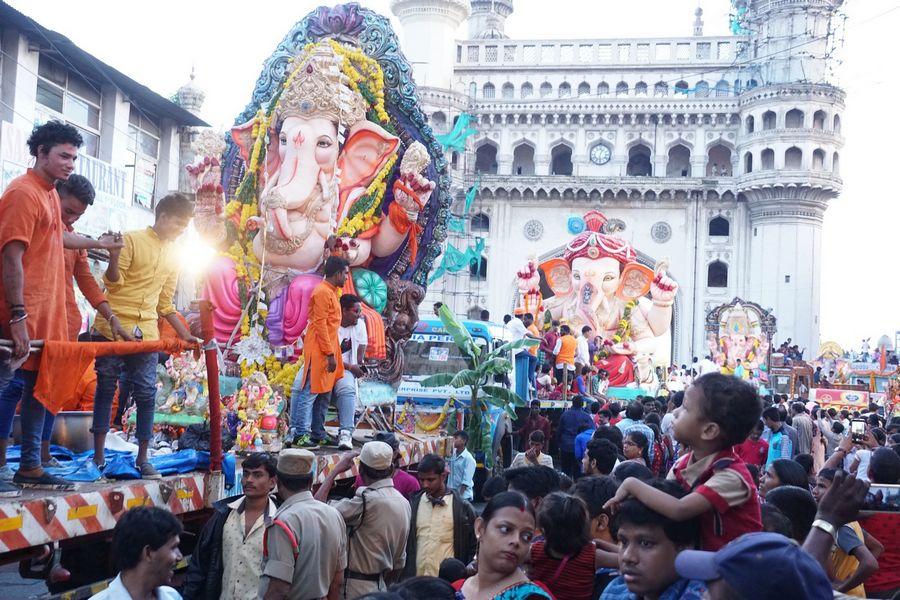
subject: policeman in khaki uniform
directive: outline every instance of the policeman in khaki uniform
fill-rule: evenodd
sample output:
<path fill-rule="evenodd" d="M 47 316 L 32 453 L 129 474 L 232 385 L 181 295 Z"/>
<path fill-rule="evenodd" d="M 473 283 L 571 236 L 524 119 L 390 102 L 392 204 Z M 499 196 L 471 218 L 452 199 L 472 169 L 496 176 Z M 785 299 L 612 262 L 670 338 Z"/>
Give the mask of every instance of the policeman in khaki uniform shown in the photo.
<path fill-rule="evenodd" d="M 378 441 L 365 443 L 359 455 L 359 471 L 365 486 L 357 489 L 354 498 L 340 500 L 332 504 L 338 510 L 347 526 L 348 564 L 344 576 L 341 599 L 352 600 L 369 593 L 386 590 L 387 585 L 397 579 L 405 565 L 406 555 L 406 543 L 410 525 L 411 511 L 407 499 L 396 490 L 392 480 L 394 451 L 388 444 Z M 325 501 L 336 477 L 349 469 L 357 453 L 346 453 L 330 473 L 316 493 L 318 499 Z"/>
<path fill-rule="evenodd" d="M 316 472 L 316 456 L 308 450 L 288 449 L 279 454 L 276 470 L 279 492 L 284 500 L 264 532 L 262 574 L 260 578 L 259 597 L 265 600 L 317 600 L 327 597 L 334 598 L 342 586 L 344 570 L 347 566 L 347 533 L 343 518 L 335 508 L 315 499 L 310 491 Z"/>

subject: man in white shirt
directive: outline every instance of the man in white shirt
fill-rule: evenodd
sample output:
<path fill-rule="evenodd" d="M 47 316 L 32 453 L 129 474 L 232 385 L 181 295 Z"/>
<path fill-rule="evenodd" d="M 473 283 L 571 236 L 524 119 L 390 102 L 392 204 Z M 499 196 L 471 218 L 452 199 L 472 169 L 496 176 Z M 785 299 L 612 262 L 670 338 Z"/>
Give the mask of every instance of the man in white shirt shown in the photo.
<path fill-rule="evenodd" d="M 515 354 L 515 391 L 518 396 L 527 401 L 529 397 L 529 385 L 531 378 L 531 372 L 529 368 L 530 363 L 529 359 L 530 355 L 527 349 L 523 348 Z M 528 338 L 535 339 L 533 335 L 529 332 L 525 323 L 517 316 L 512 316 L 505 326 L 509 337 L 509 342 L 513 342 Z"/>
<path fill-rule="evenodd" d="M 368 340 L 365 322 L 362 318 L 361 298 L 351 294 L 343 294 L 340 299 L 341 311 L 341 325 L 338 330 L 338 337 L 341 346 L 344 374 L 342 378 L 336 381 L 333 391 L 339 422 L 339 436 L 338 445 L 340 449 L 352 450 L 352 434 L 355 427 L 355 412 L 357 401 L 357 379 L 366 375 L 363 369 Z M 313 416 L 324 421 L 326 408 L 322 402 L 321 413 Z M 313 431 L 317 430 L 314 423 Z"/>
<path fill-rule="evenodd" d="M 106 589 L 92 596 L 90 600 L 142 600 L 151 596 L 158 600 L 181 600 L 181 595 L 174 589 L 165 584 L 170 583 L 175 567 L 182 558 L 179 548 L 182 527 L 180 522 L 171 512 L 157 507 L 138 507 L 125 512 L 115 526 L 111 551 L 119 569 L 119 573 Z"/>
<path fill-rule="evenodd" d="M 582 329 L 582 335 L 577 338 L 577 342 L 575 358 L 576 368 L 576 373 L 580 372 L 582 367 L 591 365 L 592 363 L 590 358 L 589 341 L 592 334 L 592 329 L 588 326 L 584 326 Z"/>
<path fill-rule="evenodd" d="M 720 370 L 717 364 L 712 360 L 710 355 L 706 355 L 703 360 L 699 364 L 699 374 L 702 375 L 709 373 L 718 372 Z"/>
<path fill-rule="evenodd" d="M 529 435 L 528 448 L 525 452 L 519 452 L 513 459 L 510 465 L 510 469 L 521 467 L 542 465 L 553 468 L 553 462 L 552 457 L 542 452 L 546 440 L 543 432 L 539 430 L 535 430 Z"/>

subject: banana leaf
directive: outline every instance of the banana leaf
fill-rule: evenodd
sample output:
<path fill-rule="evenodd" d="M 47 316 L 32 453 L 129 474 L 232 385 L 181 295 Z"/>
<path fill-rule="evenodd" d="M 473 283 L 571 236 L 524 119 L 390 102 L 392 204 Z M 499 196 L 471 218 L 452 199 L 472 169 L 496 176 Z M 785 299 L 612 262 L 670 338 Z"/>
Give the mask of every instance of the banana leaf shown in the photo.
<path fill-rule="evenodd" d="M 440 373 L 430 376 L 424 380 L 419 384 L 423 387 L 439 387 L 449 385 L 457 373 Z"/>
<path fill-rule="evenodd" d="M 490 352 L 489 358 L 498 357 L 507 353 L 514 353 L 524 348 L 529 348 L 540 345 L 540 341 L 529 338 L 523 338 L 523 339 L 507 343 Z"/>
<path fill-rule="evenodd" d="M 466 328 L 460 323 L 449 309 L 447 305 L 443 305 L 439 311 L 439 316 L 447 333 L 451 335 L 459 349 L 464 352 L 473 359 L 477 359 L 480 355 L 481 351 L 475 343 L 472 337 Z"/>
<path fill-rule="evenodd" d="M 492 398 L 497 399 L 501 402 L 515 406 L 525 406 L 526 404 L 525 400 L 512 391 L 500 386 L 486 385 L 481 388 L 488 398 Z"/>

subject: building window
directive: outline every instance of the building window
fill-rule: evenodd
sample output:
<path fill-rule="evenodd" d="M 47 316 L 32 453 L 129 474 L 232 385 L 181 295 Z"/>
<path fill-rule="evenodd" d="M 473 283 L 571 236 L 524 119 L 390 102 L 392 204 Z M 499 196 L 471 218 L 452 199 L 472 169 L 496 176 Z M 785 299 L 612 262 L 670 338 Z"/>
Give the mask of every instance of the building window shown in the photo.
<path fill-rule="evenodd" d="M 833 131 L 836 135 L 841 133 L 841 118 L 837 113 L 834 117 L 833 122 Z"/>
<path fill-rule="evenodd" d="M 729 60 L 731 57 L 731 42 L 718 42 L 718 60 Z"/>
<path fill-rule="evenodd" d="M 504 54 L 503 58 L 504 62 L 515 62 L 515 54 L 516 46 L 506 45 L 508 46 L 504 46 Z"/>
<path fill-rule="evenodd" d="M 470 266 L 470 278 L 474 280 L 485 280 L 487 273 L 487 260 L 482 256 L 478 262 L 473 262 Z"/>
<path fill-rule="evenodd" d="M 561 45 L 560 48 L 560 62 L 564 64 L 569 64 L 574 62 L 574 45 Z"/>
<path fill-rule="evenodd" d="M 836 151 L 833 155 L 832 166 L 832 172 L 835 176 L 840 174 L 840 155 Z"/>
<path fill-rule="evenodd" d="M 564 145 L 558 145 L 551 150 L 551 175 L 559 175 L 570 176 L 573 174 L 572 153 L 572 149 Z"/>
<path fill-rule="evenodd" d="M 534 93 L 533 91 L 533 87 L 531 83 L 525 82 L 527 83 L 522 84 L 520 92 L 522 98 L 524 99 L 532 97 Z"/>
<path fill-rule="evenodd" d="M 785 275 L 784 279 L 785 283 L 790 283 L 791 281 L 791 276 L 789 275 Z"/>
<path fill-rule="evenodd" d="M 501 91 L 501 95 L 503 99 L 514 99 L 514 85 L 508 82 L 502 86 Z"/>
<path fill-rule="evenodd" d="M 591 86 L 587 82 L 583 82 L 578 85 L 577 92 L 578 97 L 585 97 L 590 95 L 591 91 Z"/>
<path fill-rule="evenodd" d="M 671 45 L 667 43 L 661 43 L 656 45 L 655 52 L 657 61 L 667 61 L 671 60 Z"/>
<path fill-rule="evenodd" d="M 480 46 L 468 46 L 468 63 L 477 63 L 479 60 L 479 52 Z"/>
<path fill-rule="evenodd" d="M 616 86 L 616 96 L 624 96 L 628 94 L 629 88 L 628 84 L 624 81 L 620 81 Z"/>
<path fill-rule="evenodd" d="M 825 156 L 825 152 L 821 149 L 817 149 L 813 152 L 812 169 L 819 171 L 824 170 Z"/>
<path fill-rule="evenodd" d="M 772 111 L 766 111 L 763 115 L 763 130 L 771 130 L 775 129 L 776 125 L 776 114 Z"/>
<path fill-rule="evenodd" d="M 636 58 L 638 62 L 649 62 L 650 56 L 650 44 L 637 44 L 636 49 Z"/>
<path fill-rule="evenodd" d="M 708 235 L 712 237 L 728 237 L 730 234 L 730 224 L 728 220 L 720 215 L 710 220 L 708 228 Z"/>
<path fill-rule="evenodd" d="M 628 155 L 628 162 L 626 168 L 626 174 L 629 176 L 638 176 L 643 177 L 652 176 L 651 151 L 649 147 L 643 144 L 637 144 L 630 149 Z"/>
<path fill-rule="evenodd" d="M 825 130 L 826 113 L 820 110 L 815 112 L 813 118 L 813 129 L 820 130 Z"/>
<path fill-rule="evenodd" d="M 691 177 L 691 152 L 686 146 L 678 144 L 669 149 L 666 177 Z"/>
<path fill-rule="evenodd" d="M 129 150 L 133 156 L 134 171 L 133 194 L 134 203 L 147 209 L 154 209 L 155 183 L 159 157 L 160 137 L 160 129 L 158 121 L 132 103 L 129 114 Z"/>
<path fill-rule="evenodd" d="M 610 92 L 609 84 L 605 82 L 601 82 L 598 86 L 597 91 L 598 96 L 607 96 Z"/>
<path fill-rule="evenodd" d="M 689 87 L 688 82 L 681 80 L 675 84 L 675 92 L 678 93 L 687 94 Z"/>
<path fill-rule="evenodd" d="M 559 98 L 566 98 L 571 97 L 572 90 L 571 89 L 571 85 L 567 82 L 563 82 L 559 87 Z"/>
<path fill-rule="evenodd" d="M 668 83 L 664 81 L 660 81 L 655 84 L 654 89 L 654 96 L 661 97 L 668 96 Z"/>
<path fill-rule="evenodd" d="M 640 96 L 646 96 L 648 92 L 648 87 L 645 82 L 641 81 L 636 84 L 634 89 L 635 95 Z"/>
<path fill-rule="evenodd" d="M 517 175 L 535 175 L 534 152 L 534 148 L 528 144 L 523 143 L 515 147 L 513 154 L 512 174 Z"/>
<path fill-rule="evenodd" d="M 612 46 L 609 44 L 600 44 L 598 47 L 598 57 L 600 62 L 611 62 L 612 58 Z"/>
<path fill-rule="evenodd" d="M 767 148 L 762 151 L 761 156 L 761 170 L 774 170 L 774 150 Z"/>
<path fill-rule="evenodd" d="M 792 109 L 785 114 L 785 127 L 791 129 L 796 129 L 803 128 L 804 124 L 804 113 L 798 109 Z"/>
<path fill-rule="evenodd" d="M 750 134 L 754 132 L 755 122 L 754 118 L 752 115 L 747 117 L 745 121 L 746 127 L 746 133 Z"/>
<path fill-rule="evenodd" d="M 476 151 L 475 171 L 488 174 L 497 174 L 498 167 L 497 158 L 497 147 L 489 143 L 485 143 L 479 147 Z"/>
<path fill-rule="evenodd" d="M 729 83 L 725 80 L 720 80 L 716 85 L 715 89 L 715 93 L 716 97 L 724 97 L 729 95 L 730 91 L 730 87 Z"/>
<path fill-rule="evenodd" d="M 437 133 L 443 133 L 447 131 L 447 117 L 443 112 L 439 111 L 433 114 L 430 120 L 433 131 Z"/>
<path fill-rule="evenodd" d="M 708 265 L 707 280 L 707 288 L 726 288 L 728 284 L 728 266 L 723 262 L 717 260 Z"/>
<path fill-rule="evenodd" d="M 706 81 L 701 81 L 696 84 L 695 89 L 695 95 L 698 97 L 702 97 L 704 98 L 709 96 L 709 85 Z"/>
<path fill-rule="evenodd" d="M 698 43 L 696 47 L 696 58 L 700 60 L 706 60 L 710 59 L 711 55 L 711 43 Z"/>
<path fill-rule="evenodd" d="M 690 43 L 678 43 L 676 46 L 676 59 L 680 61 L 685 61 L 690 59 Z"/>
<path fill-rule="evenodd" d="M 584 44 L 579 46 L 579 58 L 580 62 L 587 63 L 591 62 L 593 58 L 593 45 Z"/>
<path fill-rule="evenodd" d="M 785 169 L 798 170 L 802 168 L 802 151 L 796 147 L 791 147 L 785 151 L 785 163 L 784 165 Z"/>
<path fill-rule="evenodd" d="M 463 48 L 461 45 L 457 45 L 456 48 L 456 62 L 461 64 L 462 60 L 462 56 Z"/>
<path fill-rule="evenodd" d="M 526 64 L 534 64 L 537 60 L 537 47 L 534 45 L 524 45 L 523 48 L 523 62 Z"/>
<path fill-rule="evenodd" d="M 76 127 L 85 141 L 81 151 L 95 158 L 99 155 L 101 94 L 97 86 L 69 71 L 59 63 L 42 54 L 39 58 L 38 76 L 36 93 L 37 109 L 36 121 L 62 120 Z"/>
<path fill-rule="evenodd" d="M 721 144 L 715 144 L 709 148 L 707 158 L 706 177 L 718 177 L 723 176 L 730 177 L 732 174 L 731 151 L 728 147 Z"/>
<path fill-rule="evenodd" d="M 496 63 L 498 60 L 498 47 L 494 45 L 485 47 L 485 61 L 489 63 Z"/>
<path fill-rule="evenodd" d="M 546 98 L 550 97 L 553 91 L 552 85 L 548 82 L 541 83 L 540 92 L 540 98 Z"/>
<path fill-rule="evenodd" d="M 541 45 L 541 57 L 540 62 L 543 64 L 549 64 L 555 62 L 555 47 L 552 45 Z"/>
<path fill-rule="evenodd" d="M 472 216 L 471 221 L 471 231 L 476 232 L 488 232 L 490 229 L 490 218 L 486 214 L 479 212 Z"/>
<path fill-rule="evenodd" d="M 494 85 L 490 83 L 485 83 L 482 89 L 482 95 L 483 99 L 495 99 L 495 89 Z"/>
<path fill-rule="evenodd" d="M 744 159 L 744 174 L 752 173 L 753 169 L 753 156 L 751 152 L 746 152 Z"/>
<path fill-rule="evenodd" d="M 618 62 L 628 62 L 630 59 L 630 52 L 631 48 L 630 45 L 620 44 L 618 47 Z"/>

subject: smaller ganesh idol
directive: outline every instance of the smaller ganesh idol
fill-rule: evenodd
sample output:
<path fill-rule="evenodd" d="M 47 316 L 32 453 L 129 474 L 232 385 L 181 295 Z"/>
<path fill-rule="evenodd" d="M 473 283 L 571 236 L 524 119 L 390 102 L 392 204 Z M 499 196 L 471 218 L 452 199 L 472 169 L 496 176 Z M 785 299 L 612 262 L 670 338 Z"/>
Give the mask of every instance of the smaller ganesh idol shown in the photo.
<path fill-rule="evenodd" d="M 579 332 L 585 324 L 603 339 L 598 366 L 609 373 L 610 386 L 617 387 L 635 385 L 635 381 L 648 382 L 652 380 L 652 373 L 635 372 L 636 368 L 642 371 L 653 370 L 653 358 L 658 350 L 658 338 L 670 331 L 674 300 L 679 285 L 666 274 L 667 262 L 661 261 L 652 269 L 638 262 L 636 250 L 626 241 L 607 229 L 607 217 L 599 211 L 590 211 L 584 215 L 585 229 L 567 244 L 562 256 L 545 261 L 540 265 L 553 296 L 544 299 L 544 306 L 554 318 L 569 324 L 573 331 Z"/>

